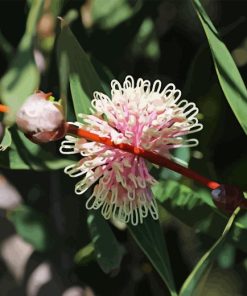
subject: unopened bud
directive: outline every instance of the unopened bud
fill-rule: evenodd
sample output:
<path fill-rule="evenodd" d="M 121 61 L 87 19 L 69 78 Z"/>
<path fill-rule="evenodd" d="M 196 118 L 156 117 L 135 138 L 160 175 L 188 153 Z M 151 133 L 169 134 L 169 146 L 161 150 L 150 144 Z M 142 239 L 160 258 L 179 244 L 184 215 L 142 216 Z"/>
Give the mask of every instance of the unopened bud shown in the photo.
<path fill-rule="evenodd" d="M 213 200 L 216 206 L 224 211 L 231 213 L 239 206 L 242 208 L 247 208 L 247 201 L 242 190 L 235 186 L 234 185 L 222 184 L 217 188 L 213 190 L 212 189 L 211 195 L 212 193 Z"/>
<path fill-rule="evenodd" d="M 38 144 L 45 143 L 57 140 L 64 137 L 66 130 L 63 111 L 61 105 L 53 101 L 49 100 L 50 94 L 46 94 L 42 92 L 38 92 L 30 96 L 29 96 L 17 114 L 16 118 L 16 122 L 18 126 L 25 134 L 30 140 Z"/>

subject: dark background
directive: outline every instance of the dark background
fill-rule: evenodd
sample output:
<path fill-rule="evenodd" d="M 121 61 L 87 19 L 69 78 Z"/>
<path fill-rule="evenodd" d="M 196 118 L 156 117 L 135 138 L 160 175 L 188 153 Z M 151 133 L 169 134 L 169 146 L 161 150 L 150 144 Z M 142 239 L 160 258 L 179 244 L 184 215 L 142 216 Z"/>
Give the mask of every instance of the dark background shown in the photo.
<path fill-rule="evenodd" d="M 98 61 L 107 67 L 115 78 L 122 80 L 126 74 L 151 79 L 149 80 L 161 79 L 163 83 L 171 82 L 184 91 L 185 98 L 193 100 L 210 115 L 210 104 L 204 107 L 201 98 L 208 95 L 209 88 L 215 87 L 220 108 L 217 119 L 213 119 L 204 125 L 209 137 L 201 139 L 201 146 L 197 149 L 207 154 L 207 160 L 215 164 L 213 169 L 219 180 L 236 183 L 246 189 L 247 188 L 246 173 L 242 170 L 236 172 L 231 169 L 246 154 L 247 140 L 219 87 L 205 36 L 189 1 L 185 0 L 163 1 L 143 1 L 140 10 L 132 17 L 110 29 L 102 29 L 97 23 L 90 28 L 86 28 L 79 18 L 72 23 L 72 30 L 85 50 Z M 164 295 L 165 288 L 159 277 L 135 244 L 126 231 L 120 231 L 112 227 L 118 238 L 125 246 L 127 251 L 121 266 L 121 270 L 106 276 L 94 261 L 85 266 L 75 266 L 73 256 L 78 249 L 90 241 L 85 221 L 86 213 L 83 199 L 75 197 L 73 192 L 74 182 L 64 175 L 62 171 L 50 172 L 12 171 L 2 168 L 2 174 L 17 188 L 26 204 L 46 216 L 49 227 L 56 236 L 45 253 L 35 252 L 28 263 L 36 265 L 44 258 L 52 263 L 58 276 L 58 292 L 48 292 L 49 284 L 41 289 L 38 295 L 60 295 L 65 288 L 75 284 L 91 286 L 96 295 L 136 295 Z M 213 241 L 207 237 L 196 236 L 192 230 L 171 216 L 165 225 L 164 232 L 168 245 L 177 287 L 181 285 L 199 256 Z M 247 56 L 247 1 L 220 1 L 201 1 L 221 35 L 231 53 L 238 48 L 244 48 Z M 28 6 L 25 1 L 0 0 L 0 30 L 12 45 L 16 48 L 24 32 Z M 147 16 L 154 21 L 154 31 L 160 53 L 155 59 L 140 53 L 134 55 L 132 50 L 139 27 Z M 217 263 L 212 273 L 211 288 L 215 289 L 214 295 L 232 295 L 227 288 L 227 282 L 231 281 L 233 286 L 244 287 L 242 267 L 223 269 Z M 49 90 L 59 95 L 55 56 L 55 50 L 50 50 L 51 61 L 49 68 L 43 75 L 40 89 Z M 11 288 L 6 288 L 6 283 L 0 280 L 1 295 L 22 295 L 24 283 L 18 285 L 10 275 Z M 194 81 L 188 81 L 189 74 L 194 58 L 202 51 L 201 66 Z M 61 13 L 63 16 L 70 8 L 79 9 L 85 1 L 67 1 Z M 192 157 L 191 165 L 206 174 L 210 173 L 202 163 Z M 0 53 L 0 75 L 4 74 L 8 66 L 5 56 Z M 247 81 L 247 62 L 241 65 L 241 57 L 237 57 L 240 61 L 239 70 L 245 82 Z M 0 278 L 8 272 L 4 261 L 0 262 Z M 238 250 L 235 263 L 241 262 L 246 256 Z M 6 237 L 5 231 L 0 224 L 1 239 Z M 133 7 L 136 1 L 132 0 L 128 4 Z M 241 295 L 246 295 L 243 287 Z M 26 271 L 26 278 L 31 271 Z M 9 226 L 11 233 L 15 231 Z"/>

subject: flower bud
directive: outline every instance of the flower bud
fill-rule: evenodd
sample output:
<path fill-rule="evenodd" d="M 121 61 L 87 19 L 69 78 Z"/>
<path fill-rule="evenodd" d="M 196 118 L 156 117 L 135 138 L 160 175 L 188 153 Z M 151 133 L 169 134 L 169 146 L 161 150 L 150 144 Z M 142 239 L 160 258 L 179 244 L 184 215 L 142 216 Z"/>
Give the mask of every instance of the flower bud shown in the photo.
<path fill-rule="evenodd" d="M 51 142 L 59 139 L 64 137 L 66 131 L 63 111 L 62 106 L 58 103 L 50 100 L 50 93 L 46 94 L 42 92 L 38 92 L 30 96 L 29 96 L 18 112 L 16 116 L 16 122 L 18 126 L 25 134 L 30 140 L 37 144 Z"/>
<path fill-rule="evenodd" d="M 239 206 L 242 208 L 247 208 L 247 202 L 246 198 L 245 198 L 242 190 L 237 187 L 233 185 L 226 184 L 222 184 L 217 188 L 213 190 L 212 189 L 211 195 L 212 193 L 213 200 L 216 206 L 224 211 L 231 213 Z"/>

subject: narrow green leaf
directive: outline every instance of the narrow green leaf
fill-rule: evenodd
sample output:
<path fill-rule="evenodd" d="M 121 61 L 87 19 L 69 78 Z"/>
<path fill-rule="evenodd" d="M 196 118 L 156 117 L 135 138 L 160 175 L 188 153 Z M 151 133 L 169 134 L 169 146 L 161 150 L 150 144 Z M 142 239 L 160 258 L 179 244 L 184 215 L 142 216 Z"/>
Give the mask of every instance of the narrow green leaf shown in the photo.
<path fill-rule="evenodd" d="M 17 232 L 23 239 L 31 244 L 36 250 L 40 251 L 44 251 L 50 248 L 54 244 L 53 236 L 50 231 L 50 226 L 44 216 L 35 210 L 25 205 L 21 205 L 21 206 L 12 210 L 8 212 L 8 217 L 14 225 Z"/>
<path fill-rule="evenodd" d="M 9 165 L 11 169 L 30 169 L 38 171 L 47 170 L 52 169 L 52 170 L 64 168 L 64 167 L 73 163 L 73 161 L 68 158 L 65 158 L 58 154 L 57 156 L 57 151 L 56 144 L 52 143 L 48 145 L 41 146 L 33 143 L 25 137 L 25 135 L 14 126 L 11 129 L 11 131 L 13 138 L 12 144 L 9 150 Z"/>
<path fill-rule="evenodd" d="M 166 210 L 184 223 L 192 227 L 195 231 L 204 233 L 216 239 L 221 235 L 220 229 L 222 229 L 228 220 L 227 216 L 218 210 L 214 205 L 209 191 L 202 189 L 195 191 L 180 182 L 173 180 L 168 180 L 166 181 L 162 181 L 153 187 L 154 196 L 160 201 Z M 247 242 L 246 238 L 247 222 L 247 213 L 242 213 L 236 220 L 233 227 L 231 240 L 235 243 L 235 245 L 245 251 L 247 251 Z"/>
<path fill-rule="evenodd" d="M 0 151 L 4 151 L 5 150 L 11 145 L 12 139 L 11 135 L 9 131 L 9 129 L 7 126 L 4 130 L 4 135 L 0 144 Z"/>
<path fill-rule="evenodd" d="M 124 251 L 123 247 L 119 244 L 106 221 L 98 211 L 90 211 L 88 217 L 87 221 L 95 252 L 96 259 L 98 263 L 104 272 L 107 273 L 113 272 L 119 269 L 123 255 L 124 255 Z"/>
<path fill-rule="evenodd" d="M 68 101 L 68 92 L 69 72 L 69 66 L 67 57 L 65 52 L 62 52 L 60 51 L 60 47 L 56 47 L 58 48 L 57 53 L 57 64 L 59 65 L 58 69 L 59 75 L 60 97 L 62 106 L 63 106 L 64 114 L 66 114 L 67 119 L 68 117 L 68 104 L 67 99 Z"/>
<path fill-rule="evenodd" d="M 208 274 L 211 265 L 213 261 L 223 246 L 226 241 L 228 236 L 229 236 L 229 232 L 233 224 L 234 220 L 236 216 L 240 210 L 240 208 L 237 208 L 232 215 L 229 220 L 223 232 L 223 233 L 211 248 L 204 255 L 197 264 L 189 276 L 184 283 L 180 291 L 179 296 L 184 296 L 203 295 L 203 293 L 199 293 L 198 289 L 202 289 L 202 286 L 200 284 L 202 279 L 205 280 L 204 276 Z"/>
<path fill-rule="evenodd" d="M 61 12 L 64 5 L 66 1 L 67 0 L 54 0 L 50 2 L 51 8 L 51 12 L 52 12 L 54 16 L 56 16 L 60 15 L 60 11 Z"/>
<path fill-rule="evenodd" d="M 62 26 L 60 35 L 59 35 L 57 47 L 58 49 L 58 61 L 63 60 L 63 64 L 66 68 L 66 64 L 65 60 L 67 60 L 67 65 L 69 68 L 69 75 L 70 86 L 73 102 L 74 108 L 78 121 L 82 120 L 78 116 L 79 113 L 89 113 L 90 102 L 93 97 L 93 91 L 102 91 L 102 88 L 100 80 L 87 55 L 81 47 L 71 31 L 62 19 L 61 23 Z"/>
<path fill-rule="evenodd" d="M 129 224 L 128 228 L 131 234 L 137 243 L 144 253 L 148 258 L 163 280 L 167 286 L 172 296 L 177 295 L 174 282 L 168 254 L 165 241 L 160 226 L 159 221 L 156 221 L 150 217 L 145 218 L 143 223 L 136 226 Z"/>
<path fill-rule="evenodd" d="M 15 117 L 16 113 L 19 109 L 27 97 L 34 92 L 34 90 L 38 88 L 40 77 L 38 70 L 34 61 L 33 53 L 34 37 L 36 30 L 36 26 L 39 19 L 40 14 L 42 10 L 44 1 L 42 0 L 33 0 L 30 10 L 27 21 L 26 30 L 24 35 L 22 38 L 18 48 L 17 53 L 12 62 L 9 69 L 6 73 L 2 78 L 0 82 L 0 92 L 1 98 L 4 103 L 10 107 L 10 112 L 4 116 L 4 121 L 6 125 L 12 125 L 15 121 Z"/>
<path fill-rule="evenodd" d="M 208 40 L 210 47 L 217 75 L 222 89 L 235 115 L 243 129 L 247 135 L 247 90 L 240 74 L 229 51 L 221 40 L 216 29 L 212 23 L 210 19 L 203 8 L 199 0 L 193 0 L 193 4 L 201 22 Z"/>
<path fill-rule="evenodd" d="M 81 47 L 68 26 L 62 20 L 62 28 L 58 40 L 57 48 L 58 50 L 58 61 L 62 61 L 63 67 L 69 69 L 68 77 L 69 81 L 75 113 L 79 122 L 80 118 L 78 116 L 79 113 L 89 113 L 90 103 L 94 91 L 102 91 L 103 89 L 99 78 L 87 55 Z M 89 213 L 88 221 L 88 225 L 95 250 L 96 259 L 103 271 L 107 273 L 111 272 L 119 268 L 123 255 L 123 249 L 117 241 L 108 224 L 98 212 L 94 211 Z M 63 74 L 62 82 L 66 81 L 66 75 Z"/>

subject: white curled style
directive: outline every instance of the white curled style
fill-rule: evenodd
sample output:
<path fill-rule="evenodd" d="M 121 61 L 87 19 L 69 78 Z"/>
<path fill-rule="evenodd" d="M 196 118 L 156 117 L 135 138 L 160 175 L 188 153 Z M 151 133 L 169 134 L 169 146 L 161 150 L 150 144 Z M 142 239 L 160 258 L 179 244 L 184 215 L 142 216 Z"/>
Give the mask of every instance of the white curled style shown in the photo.
<path fill-rule="evenodd" d="M 128 75 L 125 79 L 124 83 L 123 84 L 124 88 L 126 89 L 130 88 L 134 88 L 134 80 L 132 76 Z"/>

